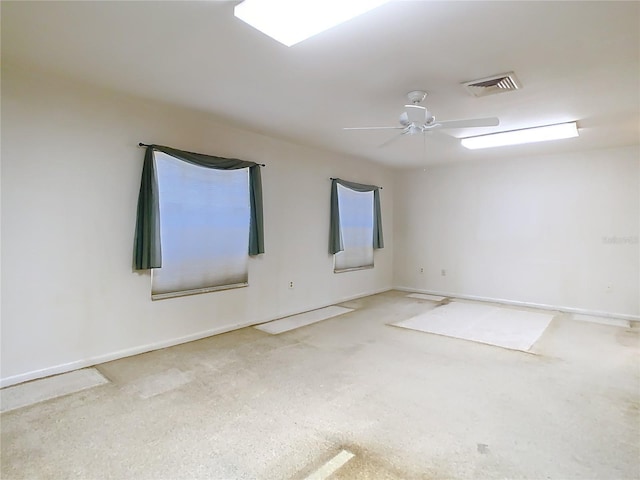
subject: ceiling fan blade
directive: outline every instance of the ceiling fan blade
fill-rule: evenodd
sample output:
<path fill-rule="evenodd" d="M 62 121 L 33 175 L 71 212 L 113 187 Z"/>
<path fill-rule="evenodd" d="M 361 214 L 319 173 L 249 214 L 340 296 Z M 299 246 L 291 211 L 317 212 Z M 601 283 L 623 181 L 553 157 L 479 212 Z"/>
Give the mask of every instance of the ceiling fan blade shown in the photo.
<path fill-rule="evenodd" d="M 489 118 L 467 119 L 465 120 L 437 121 L 434 127 L 439 129 L 460 128 L 486 127 L 499 125 L 499 119 L 496 117 L 491 117 Z"/>
<path fill-rule="evenodd" d="M 452 145 L 460 145 L 460 139 L 445 130 L 433 129 L 435 130 L 428 130 L 424 133 L 432 134 L 437 137 L 439 142 Z"/>
<path fill-rule="evenodd" d="M 395 127 L 386 126 L 382 127 L 343 127 L 343 130 L 380 130 L 397 129 L 401 129 L 405 128 L 401 126 L 399 127 Z"/>
<path fill-rule="evenodd" d="M 407 130 L 405 129 L 404 131 L 399 134 L 392 137 L 380 145 L 379 146 L 378 148 L 381 148 L 388 145 L 392 143 L 401 137 L 407 134 Z"/>

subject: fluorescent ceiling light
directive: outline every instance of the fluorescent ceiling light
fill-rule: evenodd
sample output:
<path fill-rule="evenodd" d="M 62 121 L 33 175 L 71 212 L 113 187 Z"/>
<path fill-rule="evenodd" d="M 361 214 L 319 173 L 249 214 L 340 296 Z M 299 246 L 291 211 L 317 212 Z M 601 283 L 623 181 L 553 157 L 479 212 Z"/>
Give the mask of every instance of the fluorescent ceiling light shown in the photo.
<path fill-rule="evenodd" d="M 391 0 L 245 0 L 234 7 L 235 16 L 262 32 L 287 46 L 291 46 L 314 35 L 366 12 L 386 3 Z"/>
<path fill-rule="evenodd" d="M 539 142 L 566 138 L 577 137 L 578 133 L 576 122 L 565 123 L 524 129 L 497 133 L 465 138 L 461 140 L 462 145 L 469 149 L 477 149 L 521 144 Z"/>

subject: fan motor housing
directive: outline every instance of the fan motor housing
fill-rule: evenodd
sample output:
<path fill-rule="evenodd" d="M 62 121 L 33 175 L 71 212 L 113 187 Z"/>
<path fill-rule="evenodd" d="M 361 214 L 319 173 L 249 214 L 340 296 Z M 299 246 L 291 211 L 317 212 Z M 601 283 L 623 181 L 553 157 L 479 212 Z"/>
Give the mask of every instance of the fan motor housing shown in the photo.
<path fill-rule="evenodd" d="M 412 104 L 417 104 L 423 102 L 427 95 L 427 92 L 422 91 L 418 90 L 408 92 L 407 96 L 410 102 L 414 103 Z"/>

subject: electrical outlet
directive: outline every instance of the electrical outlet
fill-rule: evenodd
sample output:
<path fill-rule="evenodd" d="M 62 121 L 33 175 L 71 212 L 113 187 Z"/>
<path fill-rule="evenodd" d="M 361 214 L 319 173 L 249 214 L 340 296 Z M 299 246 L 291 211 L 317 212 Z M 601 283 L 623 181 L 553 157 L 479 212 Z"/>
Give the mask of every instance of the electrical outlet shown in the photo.
<path fill-rule="evenodd" d="M 447 270 L 443 269 L 441 271 L 441 276 L 446 276 L 446 271 Z"/>
<path fill-rule="evenodd" d="M 420 268 L 420 274 L 423 274 L 424 272 L 424 268 Z"/>
<path fill-rule="evenodd" d="M 291 281 L 289 283 L 289 289 L 294 289 L 294 283 L 295 282 Z"/>

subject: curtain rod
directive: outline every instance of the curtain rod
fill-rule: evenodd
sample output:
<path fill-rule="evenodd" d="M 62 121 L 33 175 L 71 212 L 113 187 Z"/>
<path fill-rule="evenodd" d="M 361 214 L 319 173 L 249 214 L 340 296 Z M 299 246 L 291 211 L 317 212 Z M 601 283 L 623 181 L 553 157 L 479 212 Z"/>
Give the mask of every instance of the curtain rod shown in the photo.
<path fill-rule="evenodd" d="M 137 145 L 140 147 L 149 147 L 152 145 L 145 144 L 141 142 Z M 262 167 L 264 167 L 267 165 L 263 164 L 256 164 Z"/>
<path fill-rule="evenodd" d="M 337 180 L 337 178 L 331 177 L 328 179 L 333 180 Z M 382 189 L 384 188 L 380 186 L 377 188 Z"/>

